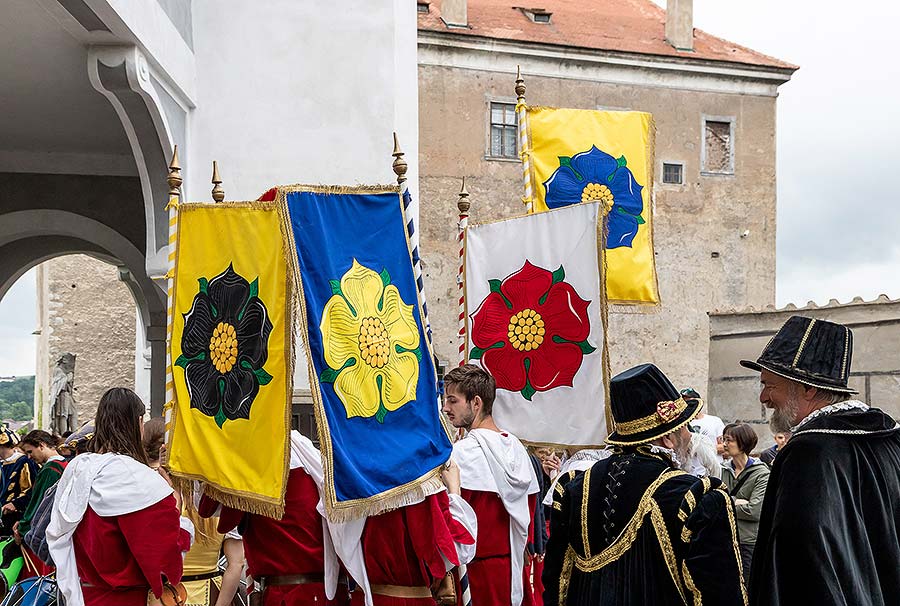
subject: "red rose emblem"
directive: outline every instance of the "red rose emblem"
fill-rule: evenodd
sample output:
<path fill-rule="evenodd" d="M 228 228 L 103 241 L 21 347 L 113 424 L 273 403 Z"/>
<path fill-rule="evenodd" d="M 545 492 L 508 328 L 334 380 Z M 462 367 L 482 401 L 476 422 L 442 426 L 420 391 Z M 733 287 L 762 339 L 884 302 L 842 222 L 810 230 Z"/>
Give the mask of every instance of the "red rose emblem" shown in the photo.
<path fill-rule="evenodd" d="M 587 342 L 590 326 L 587 309 L 591 302 L 582 299 L 566 280 L 562 265 L 554 273 L 526 262 L 523 267 L 503 280 L 490 280 L 490 293 L 471 316 L 472 323 L 470 359 L 480 359 L 483 368 L 495 378 L 498 388 L 521 393 L 529 401 L 536 392 L 546 391 L 562 386 L 570 386 L 580 367 L 584 356 L 597 350 Z"/>

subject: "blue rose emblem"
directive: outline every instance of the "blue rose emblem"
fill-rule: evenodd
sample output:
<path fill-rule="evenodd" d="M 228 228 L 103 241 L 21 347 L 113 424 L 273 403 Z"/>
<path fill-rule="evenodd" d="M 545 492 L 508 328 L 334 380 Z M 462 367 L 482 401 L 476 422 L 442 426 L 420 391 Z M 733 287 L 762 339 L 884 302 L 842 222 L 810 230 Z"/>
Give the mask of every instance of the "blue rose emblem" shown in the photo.
<path fill-rule="evenodd" d="M 546 193 L 545 200 L 548 207 L 552 209 L 582 202 L 602 201 L 609 216 L 607 248 L 630 247 L 640 225 L 645 223 L 641 215 L 643 209 L 642 186 L 635 181 L 624 156 L 616 158 L 592 146 L 590 150 L 579 153 L 570 158 L 563 156 L 559 157 L 560 166 L 544 184 Z"/>

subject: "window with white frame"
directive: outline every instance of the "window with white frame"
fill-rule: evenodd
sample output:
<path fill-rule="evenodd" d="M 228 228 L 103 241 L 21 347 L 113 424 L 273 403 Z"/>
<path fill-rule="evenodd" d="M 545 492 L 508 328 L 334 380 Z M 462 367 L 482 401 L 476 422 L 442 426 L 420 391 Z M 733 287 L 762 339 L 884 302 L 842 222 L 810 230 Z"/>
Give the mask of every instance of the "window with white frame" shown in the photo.
<path fill-rule="evenodd" d="M 710 174 L 734 174 L 734 143 L 733 139 L 734 131 L 734 121 L 727 118 L 706 118 L 704 122 L 704 131 L 702 172 Z"/>
<path fill-rule="evenodd" d="M 518 158 L 517 139 L 517 120 L 514 103 L 490 102 L 490 156 L 497 158 Z"/>

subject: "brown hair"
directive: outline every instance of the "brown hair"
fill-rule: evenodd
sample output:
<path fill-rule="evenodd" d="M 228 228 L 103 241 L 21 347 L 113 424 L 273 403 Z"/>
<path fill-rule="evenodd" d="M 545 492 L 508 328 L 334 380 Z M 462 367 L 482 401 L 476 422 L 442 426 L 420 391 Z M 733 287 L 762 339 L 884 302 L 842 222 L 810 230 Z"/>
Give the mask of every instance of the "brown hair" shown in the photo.
<path fill-rule="evenodd" d="M 723 435 L 729 435 L 734 438 L 736 444 L 741 451 L 749 456 L 758 443 L 758 437 L 756 433 L 749 424 L 743 423 L 733 423 L 726 426 L 723 431 Z"/>
<path fill-rule="evenodd" d="M 149 464 L 141 439 L 141 421 L 145 412 L 145 406 L 135 392 L 128 388 L 116 387 L 105 392 L 100 400 L 95 419 L 95 432 L 91 442 L 91 451 L 98 453 L 117 453 L 127 455 L 144 464 Z"/>
<path fill-rule="evenodd" d="M 20 443 L 26 443 L 34 447 L 38 447 L 42 444 L 54 449 L 58 447 L 61 441 L 59 437 L 52 434 L 46 431 L 36 429 L 29 432 L 21 438 Z"/>
<path fill-rule="evenodd" d="M 165 436 L 165 422 L 163 417 L 155 417 L 144 423 L 143 440 L 142 438 L 143 447 L 150 461 L 159 461 L 160 457 L 160 449 L 163 444 Z"/>
<path fill-rule="evenodd" d="M 450 370 L 444 377 L 445 388 L 453 387 L 459 392 L 464 395 L 467 401 L 473 400 L 475 396 L 479 396 L 483 403 L 483 414 L 487 416 L 492 415 L 492 406 L 495 398 L 496 384 L 494 378 L 478 366 L 471 364 L 466 364 Z"/>

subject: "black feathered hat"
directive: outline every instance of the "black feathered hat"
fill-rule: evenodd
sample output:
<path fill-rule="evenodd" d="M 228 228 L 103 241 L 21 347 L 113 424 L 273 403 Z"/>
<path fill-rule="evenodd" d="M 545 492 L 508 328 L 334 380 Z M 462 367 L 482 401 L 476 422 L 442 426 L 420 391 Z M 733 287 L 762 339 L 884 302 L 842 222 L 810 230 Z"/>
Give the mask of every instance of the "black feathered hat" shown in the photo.
<path fill-rule="evenodd" d="M 695 417 L 702 405 L 701 401 L 697 400 L 686 401 L 666 376 L 654 364 L 645 364 L 628 370 L 613 377 L 610 383 L 610 404 L 615 424 L 615 429 L 606 440 L 609 444 L 620 445 L 636 445 L 649 442 L 679 429 Z"/>
<path fill-rule="evenodd" d="M 740 365 L 758 371 L 766 370 L 786 378 L 817 388 L 849 394 L 859 393 L 848 387 L 853 343 L 852 331 L 846 326 L 826 321 L 798 316 L 792 316 L 768 343 L 756 362 L 741 360 Z"/>

